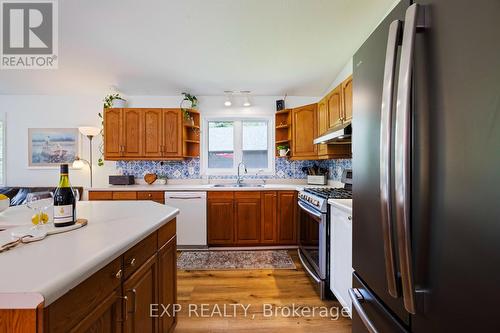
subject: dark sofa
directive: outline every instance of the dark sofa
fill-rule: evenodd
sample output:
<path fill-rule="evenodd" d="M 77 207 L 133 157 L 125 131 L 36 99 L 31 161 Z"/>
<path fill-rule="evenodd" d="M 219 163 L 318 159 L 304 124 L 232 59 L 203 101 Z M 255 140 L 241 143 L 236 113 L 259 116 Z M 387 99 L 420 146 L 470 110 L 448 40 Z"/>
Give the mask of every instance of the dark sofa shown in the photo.
<path fill-rule="evenodd" d="M 37 192 L 48 191 L 52 192 L 56 189 L 53 187 L 0 187 L 0 194 L 3 194 L 10 198 L 10 206 L 16 206 L 20 205 L 25 204 L 28 193 Z M 78 190 L 81 198 L 83 193 L 83 187 L 73 187 Z"/>

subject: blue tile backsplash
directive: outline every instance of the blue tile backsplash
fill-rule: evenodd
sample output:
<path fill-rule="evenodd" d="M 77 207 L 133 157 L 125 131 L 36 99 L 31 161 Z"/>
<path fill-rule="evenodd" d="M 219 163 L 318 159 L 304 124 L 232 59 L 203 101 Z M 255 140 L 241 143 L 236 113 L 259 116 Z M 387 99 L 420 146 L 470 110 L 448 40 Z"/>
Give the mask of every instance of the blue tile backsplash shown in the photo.
<path fill-rule="evenodd" d="M 166 162 L 150 161 L 118 161 L 115 166 L 120 173 L 126 175 L 133 175 L 138 178 L 142 178 L 144 174 L 149 173 L 165 176 L 170 179 L 196 179 L 201 178 L 200 171 L 200 161 L 197 157 L 183 161 L 170 161 Z M 265 176 L 261 175 L 257 176 L 249 174 L 245 175 L 245 179 L 260 179 L 264 178 L 271 179 L 305 179 L 307 175 L 302 170 L 303 167 L 308 167 L 316 165 L 329 170 L 329 180 L 341 181 L 342 170 L 352 168 L 352 163 L 351 159 L 343 159 L 312 161 L 291 161 L 286 158 L 276 158 L 275 160 L 275 175 L 269 176 Z M 237 177 L 232 175 L 230 176 L 208 176 L 212 179 L 232 179 Z"/>

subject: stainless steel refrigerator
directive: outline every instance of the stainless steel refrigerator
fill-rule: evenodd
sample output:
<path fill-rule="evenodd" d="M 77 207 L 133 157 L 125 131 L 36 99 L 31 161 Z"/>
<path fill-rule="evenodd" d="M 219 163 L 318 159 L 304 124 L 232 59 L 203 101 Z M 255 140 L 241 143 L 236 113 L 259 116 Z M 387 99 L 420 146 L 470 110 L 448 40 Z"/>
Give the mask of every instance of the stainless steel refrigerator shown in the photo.
<path fill-rule="evenodd" d="M 349 293 L 353 301 L 353 332 L 500 332 L 499 312 L 500 290 L 500 0 L 407 0 L 399 2 L 354 55 L 353 94 L 353 286 Z"/>

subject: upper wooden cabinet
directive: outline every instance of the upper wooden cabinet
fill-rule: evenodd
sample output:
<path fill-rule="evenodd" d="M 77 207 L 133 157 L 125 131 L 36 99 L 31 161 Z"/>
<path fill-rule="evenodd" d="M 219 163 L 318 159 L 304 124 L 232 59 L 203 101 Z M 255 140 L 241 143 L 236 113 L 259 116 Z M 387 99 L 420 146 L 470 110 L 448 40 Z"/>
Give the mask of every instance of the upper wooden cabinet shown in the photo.
<path fill-rule="evenodd" d="M 162 152 L 164 157 L 177 157 L 179 158 L 183 156 L 182 147 L 182 113 L 180 109 L 164 109 L 163 112 L 162 124 L 163 130 L 163 145 Z"/>
<path fill-rule="evenodd" d="M 352 75 L 346 79 L 341 85 L 342 86 L 343 118 L 343 122 L 347 122 L 352 120 L 353 106 L 353 96 L 352 94 L 353 90 L 352 83 L 353 85 Z"/>
<path fill-rule="evenodd" d="M 163 111 L 160 109 L 145 109 L 144 112 L 144 156 L 151 157 L 162 157 L 162 134 L 163 130 L 162 121 L 162 117 Z"/>
<path fill-rule="evenodd" d="M 122 109 L 106 109 L 104 112 L 104 142 L 105 158 L 110 159 L 114 159 L 118 158 L 122 156 L 122 138 L 121 134 L 122 128 Z"/>
<path fill-rule="evenodd" d="M 318 117 L 317 125 L 318 129 L 318 135 L 322 135 L 327 131 L 329 127 L 328 102 L 326 97 L 318 102 L 318 109 L 317 107 Z M 325 155 L 328 153 L 328 148 L 327 144 L 317 144 L 317 152 L 318 156 Z"/>
<path fill-rule="evenodd" d="M 199 157 L 199 113 L 193 111 L 197 124 L 183 124 L 182 109 L 174 108 L 169 109 L 151 108 L 138 109 L 132 108 L 125 108 L 121 109 L 104 109 L 104 159 L 111 160 L 179 160 L 185 157 Z"/>
<path fill-rule="evenodd" d="M 121 141 L 123 145 L 122 150 L 124 156 L 131 157 L 141 157 L 143 154 L 143 147 L 144 127 L 143 129 L 144 113 L 139 109 L 122 109 L 122 139 Z"/>
<path fill-rule="evenodd" d="M 292 109 L 292 138 L 293 142 L 292 151 L 292 158 L 297 159 L 315 159 L 317 156 L 317 146 L 312 142 L 317 136 L 317 103 L 308 105 Z"/>
<path fill-rule="evenodd" d="M 331 128 L 338 126 L 342 123 L 343 112 L 342 111 L 342 106 L 341 87 L 337 86 L 334 90 L 327 95 L 328 117 L 329 121 L 328 123 L 328 127 Z"/>

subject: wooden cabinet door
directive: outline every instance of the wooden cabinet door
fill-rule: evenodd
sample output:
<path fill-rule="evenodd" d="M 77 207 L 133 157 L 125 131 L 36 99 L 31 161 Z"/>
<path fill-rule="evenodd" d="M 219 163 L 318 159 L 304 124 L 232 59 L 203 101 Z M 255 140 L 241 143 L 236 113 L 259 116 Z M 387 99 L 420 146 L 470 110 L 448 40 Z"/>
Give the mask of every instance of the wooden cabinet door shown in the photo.
<path fill-rule="evenodd" d="M 180 158 L 183 156 L 182 145 L 182 113 L 180 109 L 163 109 L 162 125 L 163 141 L 163 147 L 162 149 L 164 157 L 175 157 Z"/>
<path fill-rule="evenodd" d="M 353 89 L 352 84 L 352 76 L 349 76 L 342 84 L 342 90 L 343 120 L 344 122 L 349 121 L 352 119 L 353 102 L 352 89 Z"/>
<path fill-rule="evenodd" d="M 317 103 L 296 108 L 292 110 L 292 131 L 293 139 L 292 156 L 295 158 L 299 157 L 306 158 L 317 158 L 317 146 L 313 142 L 317 135 Z"/>
<path fill-rule="evenodd" d="M 144 113 L 139 109 L 130 109 L 126 108 L 128 109 L 123 109 L 122 133 L 123 141 L 123 156 L 127 158 L 140 157 L 142 156 L 143 150 L 142 144 L 144 135 L 143 130 L 143 125 Z"/>
<path fill-rule="evenodd" d="M 177 280 L 176 282 L 177 275 L 176 252 L 176 238 L 175 236 L 166 243 L 158 252 L 158 274 L 159 304 L 163 304 L 165 306 L 170 306 L 169 315 L 164 315 L 159 318 L 159 327 L 158 331 L 161 333 L 169 333 L 176 323 L 176 319 L 172 314 L 172 308 L 177 301 L 176 293 L 177 287 Z"/>
<path fill-rule="evenodd" d="M 162 146 L 163 142 L 162 135 L 162 109 L 145 109 L 144 112 L 144 141 L 143 156 L 148 157 L 158 157 L 158 158 L 162 156 Z"/>
<path fill-rule="evenodd" d="M 327 131 L 329 127 L 328 108 L 327 102 L 327 98 L 326 97 L 319 101 L 318 103 L 318 107 L 317 111 L 318 115 L 318 136 L 322 135 L 323 134 Z M 328 148 L 326 144 L 318 144 L 317 146 L 317 150 L 318 156 L 322 155 L 326 155 L 328 152 Z"/>
<path fill-rule="evenodd" d="M 277 241 L 277 232 L 278 234 L 277 225 L 277 191 L 262 191 L 261 200 L 261 244 L 275 244 Z"/>
<path fill-rule="evenodd" d="M 260 243 L 261 207 L 260 192 L 248 192 L 235 192 L 235 200 L 234 204 L 235 212 L 236 243 L 239 244 L 256 245 Z"/>
<path fill-rule="evenodd" d="M 121 157 L 123 148 L 122 143 L 121 135 L 122 123 L 122 109 L 105 109 L 104 111 L 104 159 L 115 159 Z"/>
<path fill-rule="evenodd" d="M 296 244 L 297 242 L 296 210 L 297 204 L 297 196 L 295 191 L 278 191 L 278 242 L 281 244 Z"/>
<path fill-rule="evenodd" d="M 120 289 L 117 289 L 94 308 L 93 311 L 82 320 L 78 322 L 77 326 L 76 326 L 69 331 L 72 333 L 88 332 L 97 333 L 122 333 L 122 327 L 121 323 L 122 317 L 122 298 Z"/>
<path fill-rule="evenodd" d="M 207 202 L 207 211 L 208 233 L 208 245 L 229 245 L 234 244 L 234 210 L 233 199 L 232 197 L 211 199 L 209 194 L 209 199 Z M 222 193 L 232 196 L 232 192 L 219 192 Z"/>
<path fill-rule="evenodd" d="M 129 333 L 135 332 L 139 333 L 146 332 L 157 332 L 157 318 L 150 316 L 150 304 L 158 304 L 157 271 L 157 255 L 155 253 L 123 283 L 123 293 L 127 298 L 126 303 L 126 307 L 123 312 L 126 319 L 124 323 L 124 332 Z"/>
<path fill-rule="evenodd" d="M 341 95 L 342 93 L 341 89 L 341 85 L 339 85 L 327 96 L 328 112 L 328 116 L 329 122 L 328 127 L 331 128 L 341 125 L 343 120 L 342 101 Z"/>

